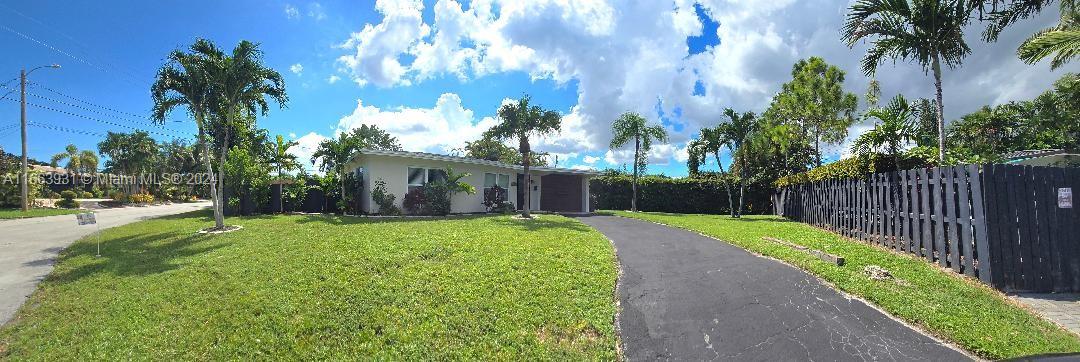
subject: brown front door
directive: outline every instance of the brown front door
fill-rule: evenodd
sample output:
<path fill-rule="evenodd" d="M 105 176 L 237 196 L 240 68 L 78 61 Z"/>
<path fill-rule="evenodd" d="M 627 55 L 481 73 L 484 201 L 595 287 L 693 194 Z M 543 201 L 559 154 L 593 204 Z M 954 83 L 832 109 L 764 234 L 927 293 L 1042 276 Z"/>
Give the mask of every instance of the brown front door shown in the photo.
<path fill-rule="evenodd" d="M 541 177 L 541 201 L 540 205 L 542 210 L 556 212 L 582 212 L 582 202 L 583 198 L 582 179 L 580 175 L 552 174 Z"/>

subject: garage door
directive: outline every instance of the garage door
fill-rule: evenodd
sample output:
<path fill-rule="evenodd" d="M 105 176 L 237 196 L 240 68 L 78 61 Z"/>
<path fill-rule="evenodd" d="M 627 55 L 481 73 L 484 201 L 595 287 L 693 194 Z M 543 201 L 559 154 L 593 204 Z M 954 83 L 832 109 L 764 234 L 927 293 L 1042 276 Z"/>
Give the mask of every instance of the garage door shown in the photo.
<path fill-rule="evenodd" d="M 582 212 L 583 188 L 582 177 L 578 175 L 551 174 L 542 177 L 541 182 L 541 210 L 556 212 Z"/>

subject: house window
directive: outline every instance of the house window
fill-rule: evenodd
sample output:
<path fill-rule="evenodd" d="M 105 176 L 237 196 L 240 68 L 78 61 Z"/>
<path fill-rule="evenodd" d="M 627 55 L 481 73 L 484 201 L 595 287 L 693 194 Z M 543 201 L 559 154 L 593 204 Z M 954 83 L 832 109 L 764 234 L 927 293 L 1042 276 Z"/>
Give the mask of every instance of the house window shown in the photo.
<path fill-rule="evenodd" d="M 483 192 L 485 204 L 496 202 L 503 202 L 507 201 L 507 193 L 509 186 L 510 177 L 506 174 L 485 173 L 484 182 L 484 188 Z"/>
<path fill-rule="evenodd" d="M 422 168 L 414 168 L 410 167 L 408 170 L 408 189 L 410 192 L 417 188 L 421 187 L 425 184 L 426 180 L 426 169 Z"/>
<path fill-rule="evenodd" d="M 427 182 L 445 182 L 447 179 L 447 175 L 445 170 L 441 169 L 428 169 L 427 172 L 428 173 L 427 178 Z"/>

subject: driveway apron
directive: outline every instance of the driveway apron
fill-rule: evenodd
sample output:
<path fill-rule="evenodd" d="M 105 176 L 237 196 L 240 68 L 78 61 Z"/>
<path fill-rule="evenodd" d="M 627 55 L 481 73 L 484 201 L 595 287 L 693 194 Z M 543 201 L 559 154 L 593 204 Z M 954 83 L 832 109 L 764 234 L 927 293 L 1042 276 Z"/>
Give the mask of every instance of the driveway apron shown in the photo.
<path fill-rule="evenodd" d="M 776 261 L 756 256 L 740 248 L 696 233 L 629 218 L 596 215 L 580 217 L 581 221 L 597 229 L 615 243 L 622 271 L 618 293 L 621 304 L 619 323 L 625 356 L 632 361 L 665 359 L 682 360 L 934 360 L 970 360 L 966 355 L 890 318 L 859 300 L 846 297 L 806 272 Z"/>

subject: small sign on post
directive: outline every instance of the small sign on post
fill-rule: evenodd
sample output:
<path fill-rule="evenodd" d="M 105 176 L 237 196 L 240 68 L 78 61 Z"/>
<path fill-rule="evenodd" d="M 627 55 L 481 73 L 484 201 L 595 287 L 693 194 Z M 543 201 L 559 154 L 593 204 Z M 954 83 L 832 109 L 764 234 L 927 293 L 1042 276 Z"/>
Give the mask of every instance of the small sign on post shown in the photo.
<path fill-rule="evenodd" d="M 100 230 L 100 226 L 98 226 L 96 219 L 96 214 L 93 212 L 82 213 L 76 214 L 77 221 L 79 226 L 92 225 L 96 225 L 98 233 Z M 100 258 L 100 239 L 99 237 L 96 247 L 97 251 L 95 256 Z"/>
<path fill-rule="evenodd" d="M 1058 200 L 1058 208 L 1073 208 L 1072 188 L 1058 188 L 1058 194 L 1057 192 Z"/>

